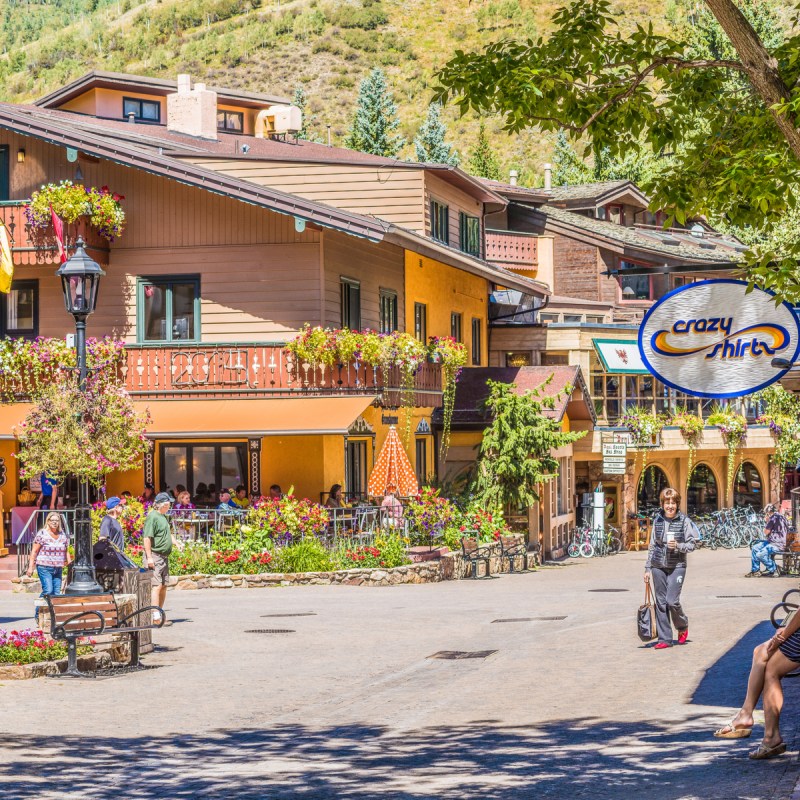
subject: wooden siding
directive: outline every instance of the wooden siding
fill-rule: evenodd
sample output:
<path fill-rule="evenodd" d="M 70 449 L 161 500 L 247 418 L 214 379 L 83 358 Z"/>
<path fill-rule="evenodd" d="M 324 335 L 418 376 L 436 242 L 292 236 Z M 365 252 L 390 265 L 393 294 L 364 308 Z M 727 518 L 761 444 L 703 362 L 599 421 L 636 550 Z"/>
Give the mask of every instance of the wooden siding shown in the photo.
<path fill-rule="evenodd" d="M 245 180 L 291 193 L 336 207 L 359 213 L 372 215 L 420 233 L 425 232 L 425 213 L 423 199 L 423 171 L 403 168 L 325 164 L 203 158 L 192 156 L 183 160 Z"/>
<path fill-rule="evenodd" d="M 325 326 L 341 327 L 341 293 L 340 284 L 342 276 L 360 281 L 361 315 L 361 327 L 379 330 L 379 297 L 381 288 L 397 292 L 398 302 L 398 325 L 400 330 L 404 330 L 405 310 L 404 250 L 393 245 L 369 243 L 334 231 L 325 231 L 322 244 L 325 272 Z"/>
<path fill-rule="evenodd" d="M 431 230 L 430 209 L 430 200 L 434 199 L 449 206 L 449 245 L 454 248 L 461 249 L 459 220 L 459 211 L 482 219 L 483 211 L 483 203 L 465 192 L 451 185 L 435 174 L 425 173 L 425 200 L 424 204 L 425 222 L 424 232 L 429 236 Z M 481 232 L 481 242 L 483 237 Z"/>

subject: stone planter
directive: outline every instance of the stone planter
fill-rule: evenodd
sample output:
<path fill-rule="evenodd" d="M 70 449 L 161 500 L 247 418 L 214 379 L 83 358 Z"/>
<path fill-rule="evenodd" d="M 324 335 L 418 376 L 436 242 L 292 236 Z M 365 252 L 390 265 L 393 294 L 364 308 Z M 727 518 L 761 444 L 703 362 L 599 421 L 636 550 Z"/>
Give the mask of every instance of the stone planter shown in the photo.
<path fill-rule="evenodd" d="M 67 658 L 56 661 L 39 662 L 28 664 L 0 664 L 0 680 L 23 680 L 52 675 L 57 675 L 66 671 L 67 667 Z M 97 669 L 110 667 L 112 663 L 112 655 L 106 651 L 78 657 L 78 667 L 80 671 L 92 672 Z"/>

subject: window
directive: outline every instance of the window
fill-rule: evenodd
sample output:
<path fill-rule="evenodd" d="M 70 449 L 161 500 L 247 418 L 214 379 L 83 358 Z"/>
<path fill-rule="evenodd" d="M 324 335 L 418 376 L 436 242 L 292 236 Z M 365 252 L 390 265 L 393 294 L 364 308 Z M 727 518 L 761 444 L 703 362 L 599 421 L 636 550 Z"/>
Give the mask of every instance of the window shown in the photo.
<path fill-rule="evenodd" d="M 215 500 L 210 494 L 219 492 L 224 488 L 247 485 L 246 461 L 246 447 L 244 443 L 200 443 L 160 444 L 160 483 L 174 490 L 178 483 L 185 486 L 196 502 L 212 504 Z"/>
<path fill-rule="evenodd" d="M 198 276 L 177 276 L 161 278 L 143 278 L 139 280 L 137 303 L 137 334 L 140 342 L 196 341 L 200 339 L 200 281 Z"/>
<path fill-rule="evenodd" d="M 558 458 L 558 475 L 552 480 L 555 487 L 555 498 L 554 508 L 556 515 L 560 516 L 569 513 L 570 508 L 571 490 L 571 465 L 570 458 Z"/>
<path fill-rule="evenodd" d="M 611 205 L 607 207 L 607 220 L 615 224 L 622 225 L 624 224 L 624 211 L 622 206 L 618 205 Z"/>
<path fill-rule="evenodd" d="M 38 307 L 39 293 L 37 280 L 13 281 L 10 292 L 6 295 L 0 294 L 0 335 L 8 337 L 35 338 L 38 334 Z"/>
<path fill-rule="evenodd" d="M 475 256 L 480 257 L 481 253 L 480 228 L 480 221 L 479 217 L 468 215 L 463 212 L 459 212 L 460 249 L 464 252 Z"/>
<path fill-rule="evenodd" d="M 380 314 L 380 333 L 390 333 L 397 330 L 398 324 L 398 300 L 397 293 L 391 290 L 382 290 L 380 292 L 380 306 L 379 310 Z"/>
<path fill-rule="evenodd" d="M 133 113 L 134 119 L 149 122 L 159 122 L 161 106 L 159 102 L 133 98 L 123 98 L 123 118 L 128 119 Z"/>
<path fill-rule="evenodd" d="M 345 475 L 347 498 L 351 500 L 361 499 L 366 492 L 367 486 L 367 442 L 363 440 L 349 440 L 346 445 L 346 454 Z"/>
<path fill-rule="evenodd" d="M 430 214 L 431 236 L 434 239 L 445 244 L 449 244 L 449 207 L 435 200 L 430 200 Z"/>
<path fill-rule="evenodd" d="M 569 364 L 568 358 L 568 354 L 546 353 L 542 353 L 540 358 L 542 366 L 564 366 Z"/>
<path fill-rule="evenodd" d="M 420 487 L 424 486 L 428 481 L 427 468 L 427 438 L 417 438 L 415 442 L 415 472 L 418 483 Z"/>
<path fill-rule="evenodd" d="M 506 367 L 524 367 L 532 365 L 532 356 L 530 351 L 523 351 L 521 352 L 508 352 L 506 355 Z"/>
<path fill-rule="evenodd" d="M 414 334 L 416 339 L 423 344 L 427 344 L 427 305 L 420 303 L 414 303 Z"/>
<path fill-rule="evenodd" d="M 361 326 L 360 283 L 351 279 L 341 278 L 341 327 L 353 330 L 359 330 Z"/>
<path fill-rule="evenodd" d="M 586 315 L 586 322 L 590 324 L 603 324 L 604 316 L 598 316 Z"/>
<path fill-rule="evenodd" d="M 243 113 L 223 110 L 218 110 L 217 115 L 217 126 L 218 130 L 225 130 L 242 133 L 243 131 Z"/>
<path fill-rule="evenodd" d="M 579 314 L 564 314 L 563 322 L 568 323 L 583 323 L 583 316 Z"/>
<path fill-rule="evenodd" d="M 451 337 L 458 342 L 463 342 L 462 327 L 462 314 L 457 312 L 451 312 Z"/>
<path fill-rule="evenodd" d="M 0 200 L 10 200 L 9 170 L 9 145 L 0 145 Z"/>
<path fill-rule="evenodd" d="M 548 322 L 558 323 L 560 315 L 551 313 L 542 313 L 538 315 L 539 321 L 543 323 Z"/>
<path fill-rule="evenodd" d="M 638 300 L 651 300 L 651 288 L 650 277 L 647 275 L 630 275 L 632 276 L 620 275 L 620 284 L 623 300 L 633 301 Z"/>
<path fill-rule="evenodd" d="M 482 326 L 480 318 L 472 318 L 471 328 L 472 336 L 472 365 L 480 367 L 482 355 Z"/>

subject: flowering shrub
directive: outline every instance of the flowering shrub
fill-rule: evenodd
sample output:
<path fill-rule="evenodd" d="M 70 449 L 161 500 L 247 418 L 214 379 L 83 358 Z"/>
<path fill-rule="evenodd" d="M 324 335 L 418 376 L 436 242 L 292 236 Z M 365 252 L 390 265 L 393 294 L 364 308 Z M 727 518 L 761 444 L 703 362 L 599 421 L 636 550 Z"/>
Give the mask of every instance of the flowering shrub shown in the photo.
<path fill-rule="evenodd" d="M 688 451 L 687 485 L 691 479 L 694 465 L 694 458 L 699 443 L 702 438 L 704 423 L 702 419 L 697 415 L 683 408 L 678 408 L 671 418 L 670 424 L 678 427 L 687 445 Z"/>
<path fill-rule="evenodd" d="M 78 475 L 98 485 L 109 472 L 130 470 L 137 467 L 150 446 L 145 433 L 150 414 L 138 415 L 127 392 L 122 387 L 90 385 L 85 393 L 79 392 L 75 381 L 63 380 L 43 390 L 38 402 L 15 431 L 20 443 L 20 477 L 24 478 L 44 473 L 60 481 L 68 474 Z"/>
<path fill-rule="evenodd" d="M 717 408 L 707 419 L 708 424 L 717 427 L 721 432 L 728 451 L 727 474 L 727 485 L 730 489 L 736 470 L 736 453 L 743 446 L 747 431 L 747 423 L 745 417 L 726 408 Z"/>
<path fill-rule="evenodd" d="M 395 531 L 384 535 L 376 536 L 372 546 L 353 546 L 345 540 L 333 559 L 336 567 L 342 569 L 383 567 L 381 568 L 390 568 L 410 563 L 406 553 L 407 539 Z"/>
<path fill-rule="evenodd" d="M 67 653 L 67 644 L 63 642 L 57 642 L 46 636 L 42 631 L 35 629 L 24 629 L 20 631 L 0 629 L 0 663 L 22 664 L 56 660 L 66 657 Z M 91 652 L 92 644 L 78 645 L 78 653 L 82 655 Z"/>
<path fill-rule="evenodd" d="M 33 341 L 16 338 L 0 339 L 0 401 L 11 402 L 21 396 L 36 399 L 44 389 L 76 367 L 76 350 L 68 346 L 63 338 L 49 338 L 39 337 Z M 99 386 L 118 382 L 125 359 L 124 342 L 108 337 L 101 339 L 91 338 L 87 339 L 87 365 L 89 370 L 88 385 Z"/>
<path fill-rule="evenodd" d="M 459 512 L 455 505 L 445 498 L 440 497 L 439 491 L 425 486 L 417 497 L 410 498 L 406 506 L 405 514 L 408 522 L 410 536 L 413 544 L 424 545 L 430 545 L 435 538 L 443 536 L 448 528 L 460 525 Z"/>
<path fill-rule="evenodd" d="M 357 568 L 385 567 L 386 563 L 382 558 L 381 552 L 378 548 L 371 546 L 363 546 L 345 550 L 340 560 L 341 567 L 345 569 Z"/>
<path fill-rule="evenodd" d="M 251 506 L 240 529 L 247 538 L 258 538 L 261 542 L 265 539 L 287 543 L 293 540 L 317 536 L 326 530 L 329 520 L 328 510 L 306 498 L 300 499 L 293 495 L 293 487 L 290 487 L 289 493 L 281 499 L 262 497 Z"/>
<path fill-rule="evenodd" d="M 125 214 L 119 203 L 125 197 L 111 192 L 107 186 L 88 188 L 81 184 L 75 184 L 70 181 L 62 181 L 57 184 L 50 183 L 42 186 L 40 190 L 33 192 L 30 203 L 25 207 L 25 214 L 28 225 L 35 230 L 45 230 L 52 225 L 51 210 L 66 223 L 74 224 L 80 217 L 87 216 L 91 225 L 108 241 L 112 241 L 123 233 L 125 222 Z"/>
<path fill-rule="evenodd" d="M 774 461 L 778 465 L 780 473 L 779 486 L 783 481 L 784 472 L 787 464 L 793 465 L 800 461 L 800 398 L 788 392 L 779 385 L 773 385 L 755 395 L 764 405 L 766 411 L 757 419 L 758 423 L 768 425 L 776 443 Z"/>
<path fill-rule="evenodd" d="M 120 512 L 117 518 L 122 527 L 126 545 L 136 545 L 140 542 L 147 512 L 140 500 L 132 498 L 124 505 L 117 506 Z M 91 517 L 94 540 L 98 537 L 102 520 L 106 513 L 105 502 L 101 501 L 92 505 Z"/>

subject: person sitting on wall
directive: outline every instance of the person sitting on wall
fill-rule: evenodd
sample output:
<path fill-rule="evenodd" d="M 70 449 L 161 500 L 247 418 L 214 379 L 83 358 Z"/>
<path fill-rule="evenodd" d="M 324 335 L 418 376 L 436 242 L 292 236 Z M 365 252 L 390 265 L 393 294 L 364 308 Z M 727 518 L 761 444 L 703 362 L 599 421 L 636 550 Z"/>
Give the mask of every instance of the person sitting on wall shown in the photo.
<path fill-rule="evenodd" d="M 123 529 L 118 519 L 119 514 L 123 507 L 121 497 L 109 497 L 105 504 L 106 508 L 106 515 L 104 516 L 100 527 L 99 538 L 108 540 L 119 552 L 123 552 L 125 546 Z"/>
<path fill-rule="evenodd" d="M 240 484 L 236 487 L 235 494 L 232 498 L 232 501 L 234 505 L 243 510 L 250 506 L 250 501 L 247 495 L 247 490 L 245 486 Z"/>

